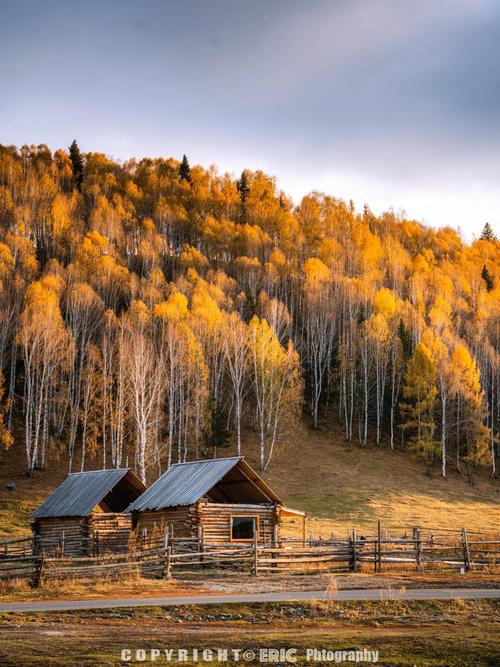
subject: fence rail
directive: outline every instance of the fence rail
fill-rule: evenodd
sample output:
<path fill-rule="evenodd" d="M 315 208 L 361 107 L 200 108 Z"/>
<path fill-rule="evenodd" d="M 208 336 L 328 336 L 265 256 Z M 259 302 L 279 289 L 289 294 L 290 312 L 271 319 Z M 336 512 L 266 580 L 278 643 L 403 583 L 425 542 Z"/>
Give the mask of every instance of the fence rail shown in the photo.
<path fill-rule="evenodd" d="M 352 571 L 371 569 L 379 574 L 384 567 L 402 569 L 412 565 L 418 571 L 437 567 L 467 570 L 500 565 L 500 533 L 472 533 L 473 540 L 465 529 L 458 531 L 437 531 L 412 529 L 410 538 L 407 531 L 400 537 L 383 530 L 379 522 L 374 535 L 358 535 L 355 529 L 346 539 L 333 536 L 328 539 L 295 540 L 284 538 L 271 545 L 260 545 L 256 542 L 240 544 L 226 543 L 204 545 L 197 539 L 172 539 L 168 534 L 162 539 L 151 541 L 141 548 L 131 548 L 129 543 L 116 550 L 107 550 L 101 554 L 93 548 L 91 555 L 84 553 L 88 545 L 82 541 L 82 555 L 66 555 L 64 546 L 57 540 L 46 541 L 40 546 L 31 537 L 0 542 L 0 580 L 29 579 L 38 587 L 45 580 L 71 578 L 98 579 L 115 575 L 121 577 L 134 573 L 164 578 L 194 574 L 209 576 L 212 571 L 232 571 L 255 575 L 262 573 L 333 571 L 345 570 Z"/>

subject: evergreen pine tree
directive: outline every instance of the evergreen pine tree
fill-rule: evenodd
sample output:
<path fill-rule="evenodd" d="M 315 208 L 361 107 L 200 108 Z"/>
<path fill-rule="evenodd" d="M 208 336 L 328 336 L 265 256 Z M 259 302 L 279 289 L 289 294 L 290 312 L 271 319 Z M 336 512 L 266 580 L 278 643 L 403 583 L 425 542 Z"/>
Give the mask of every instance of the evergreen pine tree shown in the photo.
<path fill-rule="evenodd" d="M 487 288 L 487 292 L 492 290 L 494 286 L 494 282 L 492 277 L 487 268 L 484 264 L 482 269 L 481 276 L 485 283 Z"/>
<path fill-rule="evenodd" d="M 398 333 L 401 343 L 404 358 L 409 359 L 412 354 L 412 350 L 411 337 L 409 332 L 402 319 L 400 319 L 398 329 Z"/>
<path fill-rule="evenodd" d="M 246 298 L 242 314 L 244 321 L 248 323 L 252 319 L 256 313 L 257 307 L 256 298 L 254 293 L 251 287 L 247 287 L 245 291 L 245 296 Z"/>
<path fill-rule="evenodd" d="M 184 180 L 190 184 L 192 183 L 190 166 L 186 155 L 184 153 L 179 169 L 179 181 L 181 182 Z"/>
<path fill-rule="evenodd" d="M 207 446 L 212 449 L 215 458 L 217 455 L 217 449 L 221 447 L 226 447 L 229 445 L 230 433 L 227 427 L 227 421 L 221 408 L 219 407 L 212 406 L 211 411 L 211 416 L 210 429 L 207 435 L 206 442 Z"/>
<path fill-rule="evenodd" d="M 237 182 L 237 189 L 240 195 L 241 204 L 245 205 L 250 189 L 248 182 L 247 176 L 245 171 L 243 171 L 240 178 Z"/>
<path fill-rule="evenodd" d="M 483 228 L 480 239 L 482 240 L 486 240 L 491 241 L 496 240 L 496 237 L 492 227 L 489 222 L 486 222 Z"/>
<path fill-rule="evenodd" d="M 427 346 L 420 342 L 416 347 L 406 369 L 402 391 L 405 402 L 401 403 L 399 407 L 404 420 L 400 427 L 403 431 L 409 431 L 411 435 L 409 442 L 411 449 L 420 457 L 426 461 L 429 475 L 435 455 L 439 452 L 440 442 L 435 438 L 436 424 L 434 420 L 434 413 L 435 403 L 438 391 L 436 385 L 436 365 Z"/>
<path fill-rule="evenodd" d="M 249 193 L 250 189 L 246 172 L 243 171 L 240 178 L 237 182 L 236 186 L 240 196 L 241 207 L 240 220 L 241 224 L 245 222 L 246 214 L 246 203 Z"/>
<path fill-rule="evenodd" d="M 78 189 L 81 190 L 81 186 L 83 181 L 84 173 L 84 159 L 77 144 L 76 140 L 74 140 L 71 145 L 69 149 L 70 160 L 72 164 L 73 176 L 74 181 Z"/>

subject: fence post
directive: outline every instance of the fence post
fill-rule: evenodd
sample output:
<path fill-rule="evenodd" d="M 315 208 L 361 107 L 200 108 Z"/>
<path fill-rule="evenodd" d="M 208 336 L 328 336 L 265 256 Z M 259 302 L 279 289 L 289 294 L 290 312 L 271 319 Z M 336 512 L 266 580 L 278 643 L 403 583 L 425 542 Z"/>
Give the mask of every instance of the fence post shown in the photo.
<path fill-rule="evenodd" d="M 203 553 L 204 551 L 204 531 L 203 524 L 200 523 L 198 526 L 198 553 L 200 554 L 199 559 L 201 563 L 204 559 Z"/>
<path fill-rule="evenodd" d="M 357 572 L 357 562 L 356 541 L 356 529 L 354 528 L 353 527 L 351 540 L 352 546 L 352 560 L 350 569 L 355 572 L 356 570 Z"/>
<path fill-rule="evenodd" d="M 377 545 L 378 549 L 377 562 L 377 567 L 378 573 L 381 573 L 382 556 L 381 545 L 381 522 L 379 518 L 377 528 Z"/>
<path fill-rule="evenodd" d="M 164 562 L 163 577 L 168 579 L 170 576 L 170 560 L 169 549 L 171 549 L 169 542 L 169 532 L 167 527 L 164 537 L 163 545 L 164 551 L 164 558 L 165 558 Z"/>
<path fill-rule="evenodd" d="M 35 585 L 36 587 L 40 587 L 43 581 L 43 575 L 44 565 L 45 555 L 43 552 L 42 554 L 39 561 L 38 570 L 36 574 Z"/>
<path fill-rule="evenodd" d="M 258 547 L 257 536 L 255 533 L 254 537 L 252 553 L 252 574 L 253 576 L 257 576 L 258 572 Z"/>
<path fill-rule="evenodd" d="M 413 531 L 413 538 L 415 545 L 415 549 L 416 553 L 415 558 L 416 566 L 416 570 L 419 571 L 421 570 L 421 559 L 422 545 L 421 540 L 420 529 L 414 526 Z"/>
<path fill-rule="evenodd" d="M 167 546 L 165 552 L 165 557 L 163 575 L 164 578 L 169 579 L 171 578 L 171 564 L 172 548 L 171 546 Z M 165 543 L 167 543 L 167 539 L 165 539 Z"/>
<path fill-rule="evenodd" d="M 466 528 L 462 528 L 462 539 L 464 559 L 464 563 L 465 571 L 470 571 L 470 554 L 468 540 Z"/>
<path fill-rule="evenodd" d="M 63 532 L 59 539 L 58 549 L 59 553 L 59 557 L 62 558 L 64 555 L 64 542 L 65 544 L 64 536 L 64 532 Z"/>

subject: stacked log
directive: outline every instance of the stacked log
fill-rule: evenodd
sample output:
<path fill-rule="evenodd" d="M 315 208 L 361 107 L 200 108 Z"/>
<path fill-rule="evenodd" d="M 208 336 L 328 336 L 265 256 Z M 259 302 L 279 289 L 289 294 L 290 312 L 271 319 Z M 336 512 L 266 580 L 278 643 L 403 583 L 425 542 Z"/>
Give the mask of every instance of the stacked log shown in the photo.
<path fill-rule="evenodd" d="M 273 504 L 237 504 L 215 503 L 200 503 L 198 506 L 199 520 L 203 528 L 204 544 L 231 542 L 231 522 L 233 517 L 239 517 L 248 516 L 257 518 L 258 544 L 263 545 L 272 545 L 275 534 L 275 527 L 279 521 L 277 507 Z"/>
<path fill-rule="evenodd" d="M 129 514 L 107 513 L 94 513 L 90 515 L 88 529 L 94 543 L 94 551 L 98 550 L 99 554 L 111 552 L 124 552 L 128 551 L 132 530 L 132 516 Z"/>
<path fill-rule="evenodd" d="M 145 533 L 150 536 L 159 536 L 163 535 L 173 527 L 173 534 L 177 537 L 184 537 L 186 538 L 195 537 L 197 528 L 196 511 L 196 506 L 184 506 L 152 511 L 143 511 L 135 514 L 136 520 L 136 528 L 139 538 Z"/>
<path fill-rule="evenodd" d="M 66 555 L 82 556 L 87 554 L 88 550 L 89 536 L 88 527 L 89 517 L 52 517 L 50 518 L 42 518 L 35 520 L 33 527 L 34 537 L 34 548 L 35 554 L 44 551 L 51 555 L 56 553 L 62 548 Z"/>

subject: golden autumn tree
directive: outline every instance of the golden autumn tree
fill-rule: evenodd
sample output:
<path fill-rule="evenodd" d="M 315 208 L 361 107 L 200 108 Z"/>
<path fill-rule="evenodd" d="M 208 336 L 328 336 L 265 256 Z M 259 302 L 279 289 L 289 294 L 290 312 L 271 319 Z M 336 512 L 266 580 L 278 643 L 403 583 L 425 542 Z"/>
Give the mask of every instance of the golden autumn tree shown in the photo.
<path fill-rule="evenodd" d="M 452 356 L 452 364 L 455 381 L 455 390 L 462 398 L 463 409 L 462 418 L 464 423 L 465 443 L 465 452 L 464 461 L 466 462 L 469 482 L 473 483 L 473 466 L 477 464 L 485 464 L 489 462 L 491 454 L 489 446 L 489 433 L 486 424 L 486 408 L 483 389 L 480 380 L 480 371 L 475 361 L 466 347 L 460 343 L 456 347 Z"/>
<path fill-rule="evenodd" d="M 14 439 L 11 432 L 6 423 L 6 414 L 9 407 L 4 400 L 4 393 L 5 395 L 3 374 L 0 371 L 0 446 L 5 450 L 10 449 L 14 443 Z"/>
<path fill-rule="evenodd" d="M 280 432 L 290 423 L 297 419 L 300 410 L 302 387 L 299 358 L 291 342 L 284 348 L 280 343 L 273 330 L 265 320 L 253 317 L 249 325 L 249 346 L 251 362 L 251 378 L 255 408 L 255 421 L 259 439 L 259 456 L 261 469 L 265 471 L 271 460 Z"/>
<path fill-rule="evenodd" d="M 209 408 L 208 403 L 209 370 L 205 361 L 202 344 L 197 340 L 189 321 L 190 316 L 187 298 L 181 293 L 175 290 L 167 301 L 157 304 L 153 310 L 156 323 L 158 344 L 164 367 L 166 387 L 166 405 L 167 421 L 166 425 L 167 441 L 166 461 L 168 468 L 175 458 L 178 463 L 186 460 L 190 451 L 199 456 L 202 436 L 206 432 Z"/>
<path fill-rule="evenodd" d="M 72 336 L 65 328 L 59 305 L 60 283 L 55 279 L 47 277 L 31 284 L 27 291 L 24 307 L 21 316 L 17 340 L 23 362 L 25 379 L 24 388 L 25 416 L 25 451 L 28 475 L 31 475 L 36 466 L 44 466 L 50 428 L 50 421 L 55 411 L 61 410 L 58 392 L 61 386 L 61 373 L 67 371 L 73 358 L 74 348 Z"/>
<path fill-rule="evenodd" d="M 303 355 L 303 362 L 306 368 L 308 396 L 308 402 L 314 428 L 318 426 L 318 410 L 321 398 L 325 396 L 336 333 L 337 319 L 332 297 L 333 287 L 329 268 L 320 259 L 311 257 L 304 264 L 303 269 L 304 275 L 303 300 L 303 328 L 301 338 L 301 348 Z"/>
<path fill-rule="evenodd" d="M 123 343 L 125 351 L 124 363 L 128 390 L 128 400 L 133 417 L 135 434 L 135 463 L 142 481 L 146 482 L 146 471 L 155 461 L 154 445 L 159 427 L 157 407 L 164 391 L 165 383 L 165 375 L 163 359 L 158 353 L 155 342 L 152 315 L 143 302 L 133 301 L 123 320 L 124 334 Z"/>

